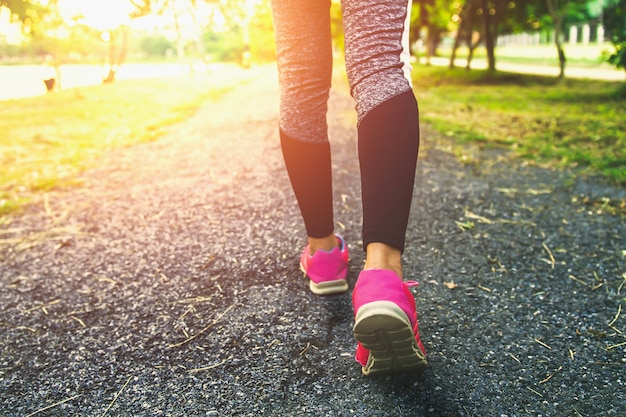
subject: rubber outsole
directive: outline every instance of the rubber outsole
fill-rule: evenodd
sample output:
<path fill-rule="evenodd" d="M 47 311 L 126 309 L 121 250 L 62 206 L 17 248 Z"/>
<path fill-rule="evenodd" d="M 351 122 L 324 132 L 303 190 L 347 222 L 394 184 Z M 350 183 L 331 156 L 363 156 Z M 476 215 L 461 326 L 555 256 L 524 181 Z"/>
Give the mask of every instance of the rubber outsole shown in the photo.
<path fill-rule="evenodd" d="M 366 365 L 361 368 L 364 375 L 391 373 L 414 372 L 423 369 L 427 364 L 426 357 L 418 345 L 410 322 L 403 310 L 396 304 L 390 301 L 376 301 L 364 305 L 360 307 L 355 318 L 354 333 L 355 338 L 369 351 L 369 357 Z"/>
<path fill-rule="evenodd" d="M 317 295 L 330 295 L 343 293 L 348 290 L 348 284 L 346 279 L 342 279 L 326 281 L 319 283 L 315 283 L 314 281 L 307 277 L 309 280 L 309 287 L 312 292 Z M 306 277 L 306 272 L 302 264 L 300 264 L 300 268 Z"/>

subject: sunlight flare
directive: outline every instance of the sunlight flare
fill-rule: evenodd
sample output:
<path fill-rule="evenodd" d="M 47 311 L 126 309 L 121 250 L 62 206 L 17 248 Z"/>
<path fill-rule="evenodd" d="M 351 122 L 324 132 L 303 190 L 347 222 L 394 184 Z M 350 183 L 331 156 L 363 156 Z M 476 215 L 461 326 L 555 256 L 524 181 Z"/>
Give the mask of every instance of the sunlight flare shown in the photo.
<path fill-rule="evenodd" d="M 104 30 L 113 29 L 130 22 L 130 14 L 132 10 L 132 4 L 125 0 L 110 0 L 106 1 L 92 0 L 59 0 L 59 9 L 64 19 L 70 20 L 80 16 L 79 22 L 99 30 Z"/>

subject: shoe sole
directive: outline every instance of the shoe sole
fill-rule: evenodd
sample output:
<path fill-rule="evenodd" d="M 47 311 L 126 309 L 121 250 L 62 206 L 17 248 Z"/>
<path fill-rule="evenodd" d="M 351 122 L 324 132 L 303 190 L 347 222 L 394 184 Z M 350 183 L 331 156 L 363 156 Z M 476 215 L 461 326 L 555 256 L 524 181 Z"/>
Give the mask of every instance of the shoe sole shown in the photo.
<path fill-rule="evenodd" d="M 318 283 L 316 283 L 307 276 L 309 280 L 309 287 L 312 292 L 317 295 L 330 295 L 343 293 L 348 290 L 348 284 L 346 279 L 342 279 L 325 281 Z M 306 272 L 302 264 L 300 264 L 300 268 L 306 277 Z"/>
<path fill-rule="evenodd" d="M 355 318 L 354 337 L 370 352 L 367 364 L 362 367 L 362 374 L 367 375 L 390 373 L 414 372 L 423 369 L 427 364 L 426 357 L 418 345 L 410 322 L 403 310 L 396 304 L 390 301 L 376 301 L 364 305 L 360 307 Z"/>

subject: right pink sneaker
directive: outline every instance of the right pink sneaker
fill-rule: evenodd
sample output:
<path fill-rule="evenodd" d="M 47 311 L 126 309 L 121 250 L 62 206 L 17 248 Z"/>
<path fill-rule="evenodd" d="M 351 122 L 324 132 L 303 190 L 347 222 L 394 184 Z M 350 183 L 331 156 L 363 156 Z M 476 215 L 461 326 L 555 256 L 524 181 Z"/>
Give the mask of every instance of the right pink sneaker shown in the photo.
<path fill-rule="evenodd" d="M 312 292 L 319 295 L 326 295 L 342 293 L 348 290 L 348 284 L 346 278 L 348 270 L 348 264 L 349 258 L 348 249 L 344 239 L 340 236 L 336 235 L 338 246 L 330 251 L 317 250 L 313 256 L 310 255 L 310 249 L 308 245 L 303 252 L 300 259 L 300 268 L 310 280 L 309 287 Z"/>
<path fill-rule="evenodd" d="M 358 343 L 355 359 L 361 364 L 363 374 L 368 375 L 380 373 L 395 373 L 419 370 L 427 365 L 425 349 L 420 340 L 415 300 L 408 287 L 418 284 L 414 282 L 403 282 L 393 271 L 377 269 L 361 271 L 352 295 L 355 316 L 354 335 Z"/>

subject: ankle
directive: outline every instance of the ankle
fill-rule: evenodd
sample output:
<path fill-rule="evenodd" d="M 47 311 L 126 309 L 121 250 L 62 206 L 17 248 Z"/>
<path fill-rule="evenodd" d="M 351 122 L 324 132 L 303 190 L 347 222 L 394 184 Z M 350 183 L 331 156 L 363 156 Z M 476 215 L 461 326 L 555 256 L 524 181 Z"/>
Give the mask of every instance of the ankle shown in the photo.
<path fill-rule="evenodd" d="M 368 244 L 366 250 L 366 259 L 364 269 L 377 269 L 392 270 L 402 281 L 403 277 L 401 258 L 401 252 L 397 249 L 389 245 L 379 242 L 373 242 Z"/>
<path fill-rule="evenodd" d="M 317 250 L 330 251 L 338 246 L 338 241 L 334 233 L 330 235 L 322 238 L 318 238 L 308 237 L 309 251 L 312 256 Z"/>

